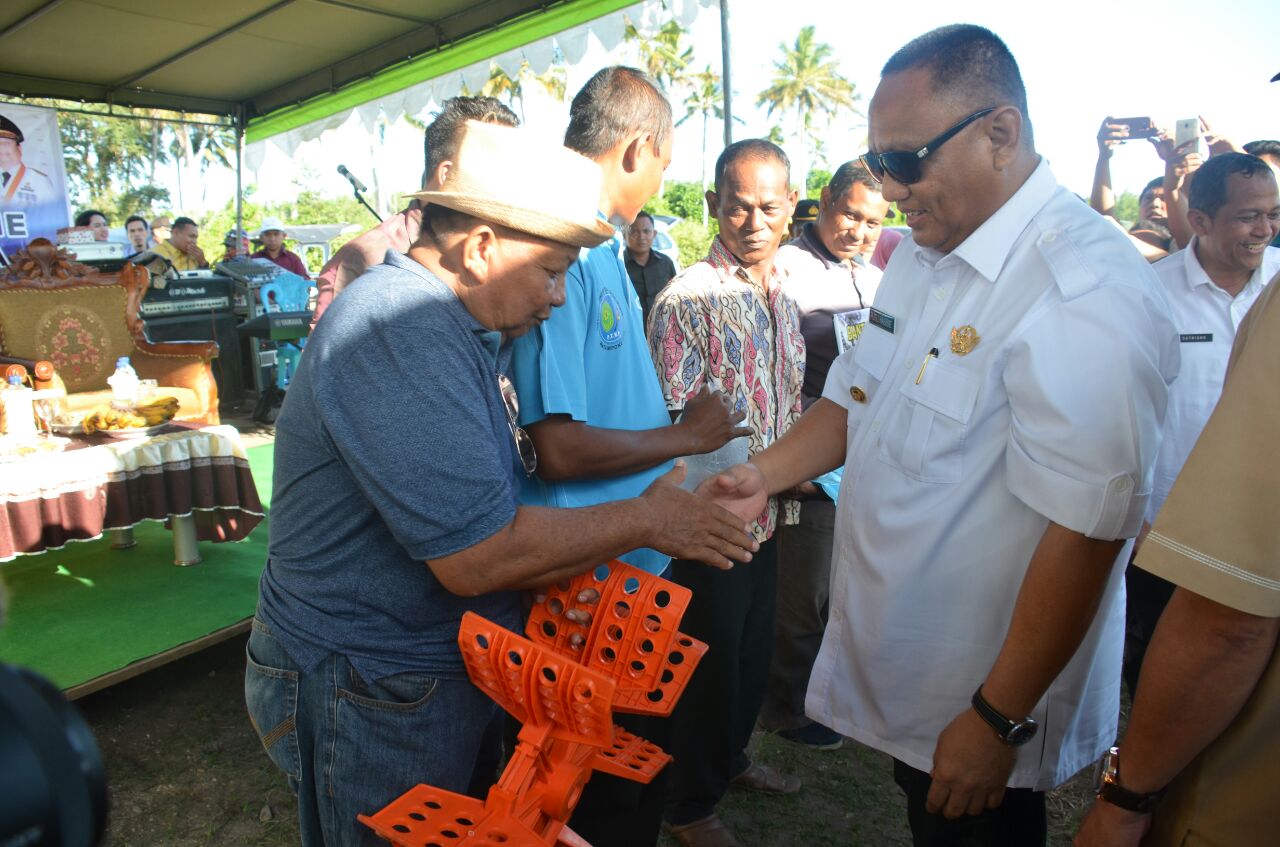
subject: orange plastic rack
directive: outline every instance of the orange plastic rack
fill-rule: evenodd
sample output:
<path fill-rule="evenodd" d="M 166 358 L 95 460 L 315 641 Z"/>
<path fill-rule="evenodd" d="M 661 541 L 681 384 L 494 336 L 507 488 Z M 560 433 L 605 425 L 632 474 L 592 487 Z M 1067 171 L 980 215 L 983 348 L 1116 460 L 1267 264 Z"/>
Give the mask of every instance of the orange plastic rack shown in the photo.
<path fill-rule="evenodd" d="M 542 847 L 585 843 L 565 826 L 593 770 L 647 784 L 671 759 L 660 748 L 612 724 L 612 711 L 669 716 L 707 646 L 677 631 L 692 594 L 689 590 L 615 560 L 554 588 L 531 611 L 524 638 L 470 612 L 463 617 L 458 641 L 470 679 L 523 725 L 513 754 L 500 779 L 484 801 L 420 784 L 373 815 L 358 818 L 390 843 L 407 847 Z"/>

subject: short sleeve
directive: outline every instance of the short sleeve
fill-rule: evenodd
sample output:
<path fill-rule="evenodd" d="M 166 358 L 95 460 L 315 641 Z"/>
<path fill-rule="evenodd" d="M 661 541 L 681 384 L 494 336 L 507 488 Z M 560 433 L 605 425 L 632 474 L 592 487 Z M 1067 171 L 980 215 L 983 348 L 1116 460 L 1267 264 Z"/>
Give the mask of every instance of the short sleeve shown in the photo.
<path fill-rule="evenodd" d="M 1264 617 L 1280 617 L 1280 521 L 1276 521 L 1275 504 L 1280 502 L 1280 462 L 1272 448 L 1280 415 L 1280 300 L 1280 278 L 1276 279 L 1242 324 L 1222 396 L 1139 552 L 1137 565 L 1200 595 L 1243 612 Z"/>
<path fill-rule="evenodd" d="M 428 560 L 458 552 L 488 538 L 515 518 L 515 494 L 509 468 L 510 450 L 496 440 L 490 404 L 501 403 L 494 373 L 485 373 L 467 329 L 440 320 L 426 333 L 422 324 L 381 325 L 357 342 L 331 347 L 314 377 L 318 411 L 343 464 L 397 541 L 415 559 Z M 422 306 L 405 298 L 406 309 L 398 310 L 410 317 Z M 383 303 L 387 313 L 393 313 L 394 303 Z"/>
<path fill-rule="evenodd" d="M 581 258 L 568 268 L 565 284 L 566 299 L 564 304 L 552 310 L 550 318 L 531 332 L 515 340 L 513 347 L 512 377 L 520 402 L 520 424 L 529 425 L 554 414 L 565 414 L 578 421 L 587 421 L 588 405 L 584 350 L 590 311 L 588 275 L 590 271 L 585 258 Z"/>
<path fill-rule="evenodd" d="M 1169 388 L 1178 370 L 1177 337 L 1166 313 L 1134 287 L 1108 284 L 1069 300 L 1049 303 L 1011 346 L 1003 377 L 1010 405 L 1010 422 L 1006 453 L 1008 486 L 1014 495 L 1049 520 L 1092 538 L 1110 540 L 1135 537 L 1141 527 L 1151 489 L 1151 474 L 1164 420 Z"/>
<path fill-rule="evenodd" d="M 854 362 L 854 355 L 856 348 L 851 347 L 837 357 L 833 362 L 828 372 L 822 393 L 822 397 L 835 403 L 843 408 L 848 409 L 852 403 L 850 389 L 853 385 L 854 374 L 857 366 Z"/>
<path fill-rule="evenodd" d="M 647 335 L 651 354 L 668 411 L 682 409 L 690 398 L 701 389 L 706 377 L 706 327 L 693 300 L 684 290 L 668 286 L 656 298 L 649 319 Z"/>

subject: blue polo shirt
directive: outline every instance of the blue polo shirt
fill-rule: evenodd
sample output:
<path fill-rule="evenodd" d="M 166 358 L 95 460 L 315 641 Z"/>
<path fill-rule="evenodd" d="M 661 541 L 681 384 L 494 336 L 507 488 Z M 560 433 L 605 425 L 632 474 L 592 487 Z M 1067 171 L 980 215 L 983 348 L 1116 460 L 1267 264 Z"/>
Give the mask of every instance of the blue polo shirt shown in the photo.
<path fill-rule="evenodd" d="M 534 331 L 516 339 L 513 345 L 513 380 L 519 396 L 522 426 L 555 414 L 563 414 L 592 427 L 623 430 L 645 430 L 672 425 L 645 339 L 641 305 L 620 258 L 616 239 L 582 253 L 566 275 L 566 304 L 553 310 L 550 318 Z M 620 477 L 549 483 L 536 476 L 525 481 L 520 496 L 522 504 L 576 508 L 639 496 L 655 478 L 672 468 L 669 461 L 657 467 Z M 656 575 L 666 570 L 670 557 L 648 548 L 622 555 L 622 560 Z"/>
<path fill-rule="evenodd" d="M 368 680 L 408 671 L 466 679 L 457 639 L 460 617 L 469 610 L 519 632 L 522 617 L 516 592 L 498 592 L 470 599 L 453 595 L 435 578 L 427 561 L 466 549 L 492 536 L 514 518 L 521 469 L 496 377 L 508 357 L 499 347 L 499 336 L 478 324 L 449 288 L 421 264 L 389 251 L 385 263 L 369 270 L 337 297 L 310 338 L 276 424 L 268 562 L 261 579 L 258 613 L 296 664 L 308 671 L 330 654 L 342 654 Z"/>

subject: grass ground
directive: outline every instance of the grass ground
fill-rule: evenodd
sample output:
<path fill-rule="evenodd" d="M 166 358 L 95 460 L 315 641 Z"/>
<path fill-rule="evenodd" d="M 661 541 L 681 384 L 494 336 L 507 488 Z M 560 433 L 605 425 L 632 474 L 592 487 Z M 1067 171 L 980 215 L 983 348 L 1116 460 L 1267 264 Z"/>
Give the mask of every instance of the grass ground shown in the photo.
<path fill-rule="evenodd" d="M 249 725 L 243 703 L 243 637 L 239 637 L 77 702 L 102 746 L 110 783 L 112 807 L 107 844 L 116 847 L 224 847 L 280 847 L 298 844 L 295 802 L 281 774 L 270 765 Z M 757 758 L 803 776 L 805 787 L 797 796 L 778 798 L 731 791 L 724 804 L 723 817 L 744 843 L 753 847 L 811 847 L 817 845 L 891 847 L 910 844 L 902 797 L 892 780 L 890 760 L 884 755 L 852 743 L 836 752 L 809 751 L 772 737 L 756 736 Z M 1050 845 L 1069 845 L 1070 835 L 1091 794 L 1082 775 L 1050 795 Z"/>

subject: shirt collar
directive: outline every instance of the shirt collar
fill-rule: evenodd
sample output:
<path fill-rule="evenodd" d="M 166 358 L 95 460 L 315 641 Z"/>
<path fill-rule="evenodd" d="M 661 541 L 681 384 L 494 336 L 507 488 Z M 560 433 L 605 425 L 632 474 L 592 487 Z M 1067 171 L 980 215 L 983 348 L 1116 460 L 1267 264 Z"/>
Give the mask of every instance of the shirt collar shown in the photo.
<path fill-rule="evenodd" d="M 1016 242 L 1034 217 L 1058 190 L 1058 185 L 1047 161 L 1041 158 L 1039 165 L 1016 192 L 992 215 L 949 254 L 967 263 L 986 279 L 995 283 Z M 921 257 L 933 265 L 946 256 L 929 248 L 920 248 Z"/>
<path fill-rule="evenodd" d="M 495 365 L 499 365 L 502 357 L 503 349 L 501 332 L 484 327 L 466 308 L 454 291 L 425 266 L 403 254 L 388 249 L 384 259 L 385 263 L 410 272 L 421 279 L 428 288 L 445 294 L 449 305 L 453 309 L 462 323 L 473 335 Z"/>
<path fill-rule="evenodd" d="M 814 223 L 810 222 L 803 227 L 801 235 L 796 239 L 801 247 L 805 249 L 821 261 L 825 267 L 829 268 L 836 265 L 843 265 L 842 261 L 831 252 L 822 241 Z"/>
<path fill-rule="evenodd" d="M 756 285 L 749 274 L 740 264 L 738 259 L 723 242 L 720 236 L 716 235 L 711 244 L 705 261 L 723 274 L 727 274 L 750 284 Z M 775 260 L 770 279 L 779 279 L 781 274 Z"/>
<path fill-rule="evenodd" d="M 1185 273 L 1189 290 L 1202 286 L 1210 286 L 1225 295 L 1228 293 L 1212 281 L 1200 263 L 1196 254 L 1195 249 L 1198 242 L 1198 236 L 1194 236 L 1184 250 Z M 1262 277 L 1267 264 L 1264 257 L 1264 262 L 1255 270 L 1237 296 L 1242 296 L 1249 292 L 1262 286 L 1267 281 Z"/>

